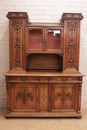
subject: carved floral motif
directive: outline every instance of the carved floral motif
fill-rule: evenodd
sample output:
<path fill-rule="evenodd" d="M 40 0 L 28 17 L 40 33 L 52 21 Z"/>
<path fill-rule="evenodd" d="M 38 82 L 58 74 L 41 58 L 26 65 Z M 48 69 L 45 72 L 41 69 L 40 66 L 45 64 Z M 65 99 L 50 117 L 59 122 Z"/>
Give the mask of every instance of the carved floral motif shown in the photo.
<path fill-rule="evenodd" d="M 27 93 L 26 94 L 25 90 L 22 92 L 17 92 L 16 98 L 17 102 L 20 98 L 22 100 L 23 104 L 26 104 L 26 102 L 28 98 L 32 101 L 33 99 L 32 93 L 31 92 Z"/>
<path fill-rule="evenodd" d="M 56 101 L 59 100 L 63 101 L 62 102 L 63 105 L 66 100 L 70 100 L 71 102 L 72 97 L 70 93 L 68 92 L 69 93 L 65 93 L 64 89 L 62 93 L 59 93 L 61 92 L 56 93 L 55 98 Z"/>

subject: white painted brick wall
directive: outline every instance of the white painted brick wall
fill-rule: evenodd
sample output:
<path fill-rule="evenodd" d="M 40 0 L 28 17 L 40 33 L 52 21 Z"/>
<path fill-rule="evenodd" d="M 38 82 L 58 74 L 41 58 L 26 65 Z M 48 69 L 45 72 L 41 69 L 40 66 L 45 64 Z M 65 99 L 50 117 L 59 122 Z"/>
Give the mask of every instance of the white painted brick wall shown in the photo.
<path fill-rule="evenodd" d="M 80 59 L 80 72 L 81 72 L 85 75 L 83 83 L 82 94 L 82 108 L 87 108 L 87 0 L 49 0 L 0 0 L 0 107 L 5 107 L 6 105 L 6 94 L 5 79 L 3 75 L 9 70 L 9 32 L 8 25 L 9 23 L 7 18 L 6 17 L 6 13 L 7 15 L 8 11 L 24 11 L 28 12 L 29 16 L 31 22 L 52 22 L 56 23 L 60 21 L 59 20 L 63 12 L 80 12 L 83 14 L 84 18 L 81 23 L 81 34 Z"/>

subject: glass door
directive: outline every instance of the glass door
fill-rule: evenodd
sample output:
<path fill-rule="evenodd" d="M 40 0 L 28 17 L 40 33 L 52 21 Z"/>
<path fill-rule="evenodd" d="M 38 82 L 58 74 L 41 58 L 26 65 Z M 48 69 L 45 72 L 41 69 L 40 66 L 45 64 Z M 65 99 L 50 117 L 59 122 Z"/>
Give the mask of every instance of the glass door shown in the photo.
<path fill-rule="evenodd" d="M 29 29 L 28 27 L 28 31 L 27 35 L 28 33 L 27 38 L 27 50 L 30 51 L 42 51 L 43 47 L 43 34 L 44 36 L 43 32 L 43 28 L 42 28 L 37 27 L 39 28 L 35 27 L 32 28 L 31 26 Z"/>
<path fill-rule="evenodd" d="M 61 50 L 61 41 L 62 43 L 61 38 L 61 30 L 59 29 L 54 28 L 50 29 L 52 28 L 47 28 L 46 33 L 46 47 L 48 51 L 52 51 Z"/>

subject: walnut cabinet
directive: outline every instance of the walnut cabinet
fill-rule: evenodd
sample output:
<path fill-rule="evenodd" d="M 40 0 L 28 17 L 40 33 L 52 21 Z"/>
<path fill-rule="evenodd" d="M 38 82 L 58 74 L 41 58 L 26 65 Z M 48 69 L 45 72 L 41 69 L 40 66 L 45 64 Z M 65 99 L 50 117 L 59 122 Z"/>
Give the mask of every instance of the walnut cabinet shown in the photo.
<path fill-rule="evenodd" d="M 83 18 L 82 13 L 63 13 L 63 14 L 59 23 L 32 23 L 28 20 L 28 16 L 26 12 L 10 12 L 6 15 L 9 20 L 9 71 L 5 75 L 6 79 L 7 99 L 7 111 L 6 116 L 7 118 L 12 117 L 74 117 L 81 118 L 81 97 L 82 83 L 83 75 L 79 71 L 79 60 L 80 38 L 80 22 Z"/>

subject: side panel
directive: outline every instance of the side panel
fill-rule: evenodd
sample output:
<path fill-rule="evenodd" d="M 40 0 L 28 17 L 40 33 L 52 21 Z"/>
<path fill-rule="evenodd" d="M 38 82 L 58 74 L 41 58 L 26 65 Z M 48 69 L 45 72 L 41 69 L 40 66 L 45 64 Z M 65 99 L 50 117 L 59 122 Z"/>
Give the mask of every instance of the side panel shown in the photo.
<path fill-rule="evenodd" d="M 64 65 L 64 69 L 69 68 L 76 68 L 78 71 L 79 65 L 79 50 L 80 36 L 80 21 L 76 20 L 77 21 L 73 20 L 65 20 L 64 25 L 65 25 L 64 28 L 64 57 L 63 61 Z"/>
<path fill-rule="evenodd" d="M 25 39 L 25 32 L 24 34 L 25 30 L 25 24 L 26 20 L 20 19 L 12 19 L 14 20 L 10 20 L 9 23 L 9 50 L 10 62 L 9 66 L 10 64 L 10 69 L 14 68 L 15 67 L 20 67 L 24 69 L 25 67 L 25 45 L 24 47 Z"/>

